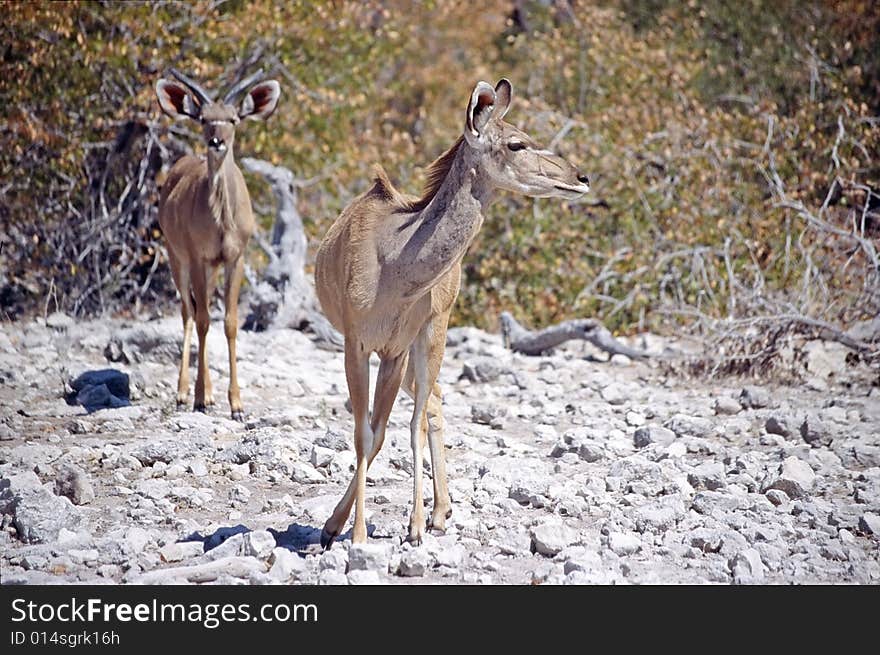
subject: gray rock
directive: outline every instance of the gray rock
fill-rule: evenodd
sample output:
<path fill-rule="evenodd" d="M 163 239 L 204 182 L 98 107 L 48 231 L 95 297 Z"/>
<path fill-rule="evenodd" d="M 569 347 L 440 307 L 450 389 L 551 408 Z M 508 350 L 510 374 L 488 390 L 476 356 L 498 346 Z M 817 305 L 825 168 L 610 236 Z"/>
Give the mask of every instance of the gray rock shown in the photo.
<path fill-rule="evenodd" d="M 28 543 L 45 543 L 54 541 L 62 529 L 74 529 L 81 523 L 82 517 L 79 511 L 67 497 L 57 496 L 44 487 L 15 496 L 11 504 L 14 517 L 13 521 L 20 539 Z"/>
<path fill-rule="evenodd" d="M 208 475 L 209 472 L 205 461 L 202 457 L 197 457 L 190 462 L 187 466 L 188 471 L 197 477 L 202 477 Z"/>
<path fill-rule="evenodd" d="M 868 444 L 839 441 L 835 443 L 834 451 L 840 458 L 843 465 L 848 469 L 857 470 L 868 468 L 880 467 L 880 446 L 876 446 Z"/>
<path fill-rule="evenodd" d="M 608 536 L 608 546 L 611 551 L 620 556 L 633 554 L 642 549 L 642 542 L 636 535 L 627 533 L 617 532 L 611 532 Z"/>
<path fill-rule="evenodd" d="M 172 563 L 200 556 L 204 553 L 204 544 L 200 541 L 185 541 L 183 542 L 175 542 L 167 544 L 159 550 L 160 556 L 164 562 Z"/>
<path fill-rule="evenodd" d="M 783 491 L 779 489 L 768 489 L 765 494 L 768 499 L 773 505 L 778 506 L 784 505 L 788 503 L 790 499 L 788 495 Z"/>
<path fill-rule="evenodd" d="M 753 548 L 747 548 L 742 551 L 733 557 L 729 564 L 735 584 L 754 584 L 764 582 L 766 568 L 763 563 L 759 552 Z"/>
<path fill-rule="evenodd" d="M 391 553 L 389 548 L 385 544 L 367 543 L 362 544 L 352 544 L 349 550 L 349 559 L 348 568 L 349 572 L 353 571 L 364 570 L 380 571 L 384 573 L 388 571 Z"/>
<path fill-rule="evenodd" d="M 628 400 L 630 395 L 621 385 L 612 383 L 602 388 L 600 392 L 601 397 L 608 403 L 612 405 L 622 405 Z"/>
<path fill-rule="evenodd" d="M 880 514 L 867 512 L 859 518 L 858 528 L 864 533 L 873 535 L 876 537 L 880 537 Z"/>
<path fill-rule="evenodd" d="M 753 386 L 749 386 L 742 389 L 739 398 L 740 404 L 745 408 L 758 409 L 770 406 L 770 397 L 769 392 L 762 388 Z"/>
<path fill-rule="evenodd" d="M 426 549 L 422 548 L 413 548 L 403 553 L 401 557 L 397 572 L 399 576 L 408 577 L 420 577 L 424 575 L 429 567 L 432 559 Z"/>
<path fill-rule="evenodd" d="M 334 450 L 320 446 L 314 445 L 310 454 L 310 463 L 316 468 L 321 468 L 329 465 L 336 453 Z"/>
<path fill-rule="evenodd" d="M 582 460 L 589 463 L 593 463 L 601 460 L 605 457 L 605 453 L 604 449 L 597 445 L 592 443 L 581 443 L 577 450 L 578 457 Z"/>
<path fill-rule="evenodd" d="M 472 421 L 476 423 L 495 426 L 501 424 L 502 420 L 507 414 L 507 409 L 503 405 L 483 402 L 475 404 L 471 407 L 471 415 Z"/>
<path fill-rule="evenodd" d="M 270 532 L 263 530 L 247 532 L 244 537 L 243 550 L 243 554 L 261 559 L 266 559 L 271 555 L 276 545 L 275 537 Z"/>
<path fill-rule="evenodd" d="M 236 484 L 228 491 L 228 497 L 233 504 L 246 504 L 249 500 L 252 493 L 248 488 L 240 484 Z"/>
<path fill-rule="evenodd" d="M 213 453 L 213 446 L 210 439 L 206 436 L 202 435 L 188 434 L 185 439 L 175 439 L 151 440 L 147 443 L 134 449 L 131 453 L 143 466 L 151 466 L 159 461 L 168 464 L 177 459 L 186 459 L 194 456 L 204 449 Z"/>
<path fill-rule="evenodd" d="M 434 554 L 437 566 L 453 569 L 461 567 L 466 558 L 466 552 L 463 546 L 457 544 L 452 546 L 447 545 L 437 550 Z"/>
<path fill-rule="evenodd" d="M 293 463 L 291 477 L 293 481 L 302 484 L 310 484 L 326 482 L 326 478 L 314 467 L 310 464 L 298 461 Z"/>
<path fill-rule="evenodd" d="M 315 438 L 314 443 L 315 445 L 333 450 L 338 452 L 348 450 L 352 447 L 352 438 L 350 434 L 337 431 L 328 430 L 326 433 Z"/>
<path fill-rule="evenodd" d="M 219 528 L 206 540 L 204 546 L 206 551 L 212 550 L 217 548 L 229 540 L 250 531 L 244 524 L 238 524 L 234 526 Z M 236 542 L 240 544 L 243 537 Z"/>
<path fill-rule="evenodd" d="M 781 413 L 777 413 L 768 417 L 765 422 L 765 430 L 769 433 L 779 435 L 787 439 L 791 437 L 794 433 L 794 419 Z"/>
<path fill-rule="evenodd" d="M 86 473 L 79 467 L 73 464 L 67 463 L 58 471 L 55 481 L 55 491 L 56 495 L 68 497 L 75 505 L 87 504 L 95 499 L 95 491 Z"/>
<path fill-rule="evenodd" d="M 124 541 L 126 550 L 134 554 L 140 553 L 151 540 L 150 536 L 146 530 L 140 527 L 134 526 L 129 528 L 125 533 Z"/>
<path fill-rule="evenodd" d="M 459 378 L 469 380 L 476 383 L 482 383 L 494 381 L 508 370 L 501 366 L 494 358 L 486 357 L 480 357 L 464 362 L 462 371 Z"/>
<path fill-rule="evenodd" d="M 718 490 L 726 486 L 725 475 L 725 470 L 723 464 L 719 462 L 705 462 L 693 468 L 687 477 L 689 483 L 696 489 Z"/>
<path fill-rule="evenodd" d="M 731 512 L 746 509 L 752 505 L 752 501 L 748 498 L 742 495 L 716 491 L 707 491 L 697 492 L 694 496 L 691 503 L 691 507 L 698 513 L 707 516 L 714 516 L 721 512 Z"/>
<path fill-rule="evenodd" d="M 579 539 L 579 535 L 577 531 L 558 521 L 549 520 L 530 529 L 531 545 L 532 551 L 547 556 L 554 556 L 568 546 L 577 543 Z"/>
<path fill-rule="evenodd" d="M 733 415 L 742 411 L 742 407 L 736 399 L 726 396 L 721 396 L 715 399 L 714 410 L 716 415 Z"/>
<path fill-rule="evenodd" d="M 10 514 L 14 512 L 14 503 L 16 498 L 25 494 L 39 491 L 43 486 L 37 475 L 32 471 L 27 471 L 22 473 L 10 475 L 0 479 L 0 512 Z"/>
<path fill-rule="evenodd" d="M 332 570 L 344 574 L 347 568 L 349 558 L 347 552 L 339 548 L 326 550 L 322 554 L 319 560 L 319 571 Z"/>
<path fill-rule="evenodd" d="M 363 570 L 359 569 L 350 571 L 347 576 L 348 584 L 351 585 L 358 585 L 373 586 L 383 583 L 378 571 L 374 570 Z"/>
<path fill-rule="evenodd" d="M 816 476 L 809 464 L 794 456 L 790 456 L 783 461 L 775 475 L 771 476 L 769 482 L 765 487 L 765 491 L 771 489 L 777 489 L 783 491 L 791 498 L 800 498 L 810 493 L 814 485 Z"/>
<path fill-rule="evenodd" d="M 827 446 L 832 443 L 833 438 L 828 428 L 823 421 L 816 416 L 811 416 L 807 415 L 799 427 L 801 436 L 806 442 L 815 447 L 822 446 Z"/>
<path fill-rule="evenodd" d="M 205 548 L 204 559 L 207 561 L 213 561 L 229 557 L 236 557 L 244 555 L 246 535 L 250 532 L 238 532 L 230 536 L 216 546 L 211 548 L 208 547 L 208 542 L 205 543 Z"/>
<path fill-rule="evenodd" d="M 653 425 L 638 428 L 635 432 L 633 437 L 634 445 L 638 448 L 643 448 L 651 444 L 655 443 L 663 445 L 669 445 L 676 439 L 676 434 L 670 429 L 663 427 Z"/>
<path fill-rule="evenodd" d="M 324 569 L 326 570 L 321 570 L 318 576 L 318 585 L 340 586 L 349 584 L 349 579 L 344 572 L 340 572 L 330 569 Z"/>
<path fill-rule="evenodd" d="M 180 361 L 182 343 L 177 332 L 172 332 L 162 329 L 161 325 L 147 323 L 128 328 L 117 330 L 105 347 L 104 354 L 109 361 L 119 361 L 130 364 L 145 361 L 147 357 L 157 361 Z M 191 364 L 193 364 L 197 349 L 193 348 L 191 352 Z"/>
<path fill-rule="evenodd" d="M 280 582 L 285 583 L 291 580 L 302 581 L 306 578 L 308 571 L 308 566 L 304 558 L 284 548 L 277 547 L 272 550 L 269 558 L 269 562 L 271 567 L 268 574 L 271 578 Z"/>
<path fill-rule="evenodd" d="M 716 553 L 720 551 L 724 542 L 722 533 L 717 530 L 703 528 L 699 528 L 690 532 L 689 542 L 691 546 L 704 553 Z"/>
<path fill-rule="evenodd" d="M 663 423 L 665 427 L 673 431 L 677 437 L 689 437 L 706 438 L 712 436 L 713 432 L 713 424 L 710 420 L 700 417 L 681 414 L 676 414 Z"/>
<path fill-rule="evenodd" d="M 638 507 L 633 513 L 635 519 L 636 529 L 640 532 L 662 532 L 674 526 L 685 514 L 684 502 L 677 495 L 663 496 L 657 500 Z"/>

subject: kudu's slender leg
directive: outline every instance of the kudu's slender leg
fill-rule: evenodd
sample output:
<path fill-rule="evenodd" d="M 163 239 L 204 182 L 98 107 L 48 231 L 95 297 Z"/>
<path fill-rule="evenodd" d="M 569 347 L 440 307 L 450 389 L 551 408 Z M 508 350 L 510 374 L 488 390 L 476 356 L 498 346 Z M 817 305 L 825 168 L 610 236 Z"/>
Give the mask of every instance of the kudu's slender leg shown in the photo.
<path fill-rule="evenodd" d="M 388 419 L 401 383 L 402 374 L 406 360 L 406 354 L 396 357 L 382 359 L 376 382 L 370 427 L 372 434 L 372 442 L 367 460 L 367 469 L 378 454 L 384 441 Z M 355 475 L 333 514 L 324 527 L 321 538 L 322 547 L 329 548 L 335 538 L 340 532 L 350 513 L 357 490 L 357 477 Z M 351 408 L 354 409 L 354 401 Z"/>
<path fill-rule="evenodd" d="M 178 408 L 186 405 L 189 391 L 189 365 L 191 341 L 193 326 L 194 304 L 190 287 L 189 271 L 181 266 L 179 260 L 168 247 L 168 256 L 173 278 L 181 296 L 181 314 L 184 332 L 178 382 L 177 401 Z"/>
<path fill-rule="evenodd" d="M 426 419 L 429 445 L 431 455 L 434 496 L 433 508 L 429 526 L 434 529 L 440 531 L 445 531 L 446 521 L 452 514 L 451 503 L 447 485 L 445 450 L 443 435 L 444 425 L 441 396 L 439 386 L 435 383 L 429 400 Z"/>
<path fill-rule="evenodd" d="M 426 422 L 430 423 L 427 430 L 431 456 L 434 499 L 430 525 L 434 530 L 445 531 L 445 520 L 450 517 L 452 512 L 447 482 L 445 449 L 443 432 L 445 427 L 442 406 L 442 391 L 437 381 L 442 366 L 445 350 L 449 311 L 434 316 L 428 358 L 428 381 L 431 388 L 431 393 L 428 403 Z"/>
<path fill-rule="evenodd" d="M 207 362 L 207 335 L 210 324 L 209 306 L 213 288 L 213 283 L 216 279 L 212 271 L 203 270 L 193 270 L 191 282 L 195 304 L 195 321 L 197 334 L 199 339 L 198 368 L 195 389 L 194 410 L 204 412 L 209 406 L 213 405 L 213 397 Z"/>
<path fill-rule="evenodd" d="M 410 426 L 413 457 L 413 505 L 410 521 L 408 540 L 417 546 L 423 539 L 425 527 L 422 486 L 424 465 L 423 458 L 423 423 L 431 388 L 428 381 L 428 355 L 430 322 L 427 322 L 420 331 L 410 349 L 410 360 L 413 372 L 414 398 L 414 407 Z"/>
<path fill-rule="evenodd" d="M 440 386 L 436 381 L 441 367 L 445 348 L 446 327 L 449 315 L 436 317 L 433 321 L 433 331 L 430 342 L 428 360 L 428 381 L 431 386 L 431 393 L 427 402 L 427 410 L 420 426 L 421 434 L 420 438 L 423 448 L 427 440 L 430 447 L 434 496 L 434 504 L 429 526 L 438 531 L 445 531 L 445 522 L 452 514 L 451 503 L 447 482 L 445 450 L 443 432 L 445 425 L 442 408 L 442 394 Z M 413 365 L 411 359 L 404 376 L 403 388 L 411 397 L 415 398 L 415 386 Z"/>
<path fill-rule="evenodd" d="M 355 507 L 355 516 L 352 537 L 352 543 L 364 543 L 366 539 L 366 531 L 364 503 L 366 476 L 368 454 L 372 446 L 373 436 L 369 416 L 369 355 L 361 344 L 352 339 L 345 339 L 345 366 L 346 376 L 355 424 L 354 435 L 356 458 L 356 471 L 352 483 L 355 487 L 354 501 Z M 322 547 L 327 548 L 339 533 L 351 509 L 351 504 L 346 494 L 337 505 L 333 513 L 326 523 L 321 536 Z"/>
<path fill-rule="evenodd" d="M 244 264 L 243 256 L 225 266 L 225 291 L 224 295 L 225 315 L 225 335 L 227 340 L 229 361 L 229 378 L 228 397 L 232 418 L 238 421 L 244 421 L 243 407 L 240 398 L 240 391 L 237 376 L 236 344 L 238 327 L 238 304 L 240 288 L 243 276 Z"/>

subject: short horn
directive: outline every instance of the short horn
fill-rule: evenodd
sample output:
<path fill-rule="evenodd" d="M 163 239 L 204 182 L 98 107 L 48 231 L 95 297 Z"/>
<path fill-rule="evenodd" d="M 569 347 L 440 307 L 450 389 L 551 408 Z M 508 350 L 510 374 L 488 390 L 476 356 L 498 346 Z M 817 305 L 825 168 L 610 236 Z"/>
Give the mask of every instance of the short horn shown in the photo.
<path fill-rule="evenodd" d="M 199 84 L 187 76 L 173 68 L 170 68 L 168 72 L 189 88 L 198 96 L 201 104 L 209 104 L 213 102 L 211 95 Z"/>
<path fill-rule="evenodd" d="M 253 84 L 261 80 L 264 75 L 263 69 L 260 69 L 248 77 L 240 81 L 231 88 L 224 97 L 224 103 L 229 104 L 242 92 Z"/>

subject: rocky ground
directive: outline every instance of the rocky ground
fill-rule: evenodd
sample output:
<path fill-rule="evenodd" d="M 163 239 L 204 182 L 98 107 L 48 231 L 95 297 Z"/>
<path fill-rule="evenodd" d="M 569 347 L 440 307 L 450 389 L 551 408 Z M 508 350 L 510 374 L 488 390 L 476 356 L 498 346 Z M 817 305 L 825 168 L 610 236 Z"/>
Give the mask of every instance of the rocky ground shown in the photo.
<path fill-rule="evenodd" d="M 244 426 L 227 419 L 225 342 L 216 320 L 209 341 L 217 406 L 210 415 L 175 411 L 176 363 L 181 331 L 176 317 L 128 323 L 118 320 L 79 322 L 54 314 L 44 321 L 0 325 L 0 498 L 3 583 L 518 583 L 880 583 L 880 394 L 876 372 L 847 366 L 840 349 L 811 344 L 806 382 L 798 386 L 759 386 L 736 379 L 705 381 L 668 376 L 655 362 L 632 362 L 618 355 L 609 362 L 585 343 L 569 344 L 546 357 L 523 357 L 504 349 L 499 337 L 473 329 L 452 329 L 441 381 L 445 391 L 447 454 L 453 513 L 445 535 L 429 535 L 421 548 L 404 543 L 411 501 L 410 400 L 401 394 L 393 413 L 385 446 L 368 474 L 368 546 L 352 547 L 347 533 L 326 553 L 317 545 L 321 527 L 349 481 L 354 460 L 342 355 L 317 348 L 304 333 L 284 330 L 239 335 L 241 392 L 248 418 Z M 658 352 L 676 344 L 647 336 L 639 342 Z M 100 379 L 79 374 L 109 368 L 129 376 L 106 372 Z M 431 503 L 430 474 L 425 479 L 426 502 Z"/>

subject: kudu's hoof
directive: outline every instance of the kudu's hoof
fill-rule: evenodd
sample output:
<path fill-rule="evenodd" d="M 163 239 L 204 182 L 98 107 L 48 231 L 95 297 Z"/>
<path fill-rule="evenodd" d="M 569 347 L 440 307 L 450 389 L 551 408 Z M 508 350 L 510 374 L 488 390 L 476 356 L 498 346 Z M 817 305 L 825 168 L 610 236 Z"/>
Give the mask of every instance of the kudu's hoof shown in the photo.
<path fill-rule="evenodd" d="M 243 410 L 236 410 L 231 412 L 232 420 L 242 423 L 246 422 L 245 421 L 245 416 Z"/>
<path fill-rule="evenodd" d="M 177 410 L 180 411 L 185 411 L 186 408 L 188 404 L 187 400 L 177 400 L 176 405 Z"/>
<path fill-rule="evenodd" d="M 338 534 L 333 534 L 328 531 L 324 528 L 321 533 L 320 542 L 322 549 L 326 551 L 330 549 L 335 539 Z"/>
<path fill-rule="evenodd" d="M 208 407 L 206 404 L 202 403 L 194 403 L 193 407 L 193 411 L 206 414 L 208 411 Z"/>

